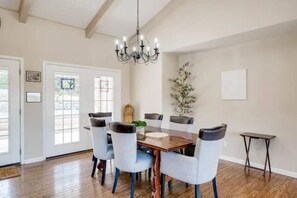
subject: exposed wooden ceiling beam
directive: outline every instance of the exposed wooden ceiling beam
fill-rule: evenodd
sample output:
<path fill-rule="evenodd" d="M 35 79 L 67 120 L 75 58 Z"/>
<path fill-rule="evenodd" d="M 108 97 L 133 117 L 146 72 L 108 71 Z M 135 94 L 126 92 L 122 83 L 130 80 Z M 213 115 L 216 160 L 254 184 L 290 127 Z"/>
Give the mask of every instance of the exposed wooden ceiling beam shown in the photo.
<path fill-rule="evenodd" d="M 87 38 L 91 38 L 94 33 L 96 32 L 97 26 L 100 20 L 104 15 L 106 12 L 111 6 L 114 2 L 116 0 L 105 0 L 104 4 L 101 7 L 94 17 L 88 25 L 85 31 L 86 36 Z"/>
<path fill-rule="evenodd" d="M 30 6 L 32 2 L 32 0 L 21 0 L 19 8 L 19 21 L 23 23 L 26 23 L 26 21 L 28 17 Z"/>

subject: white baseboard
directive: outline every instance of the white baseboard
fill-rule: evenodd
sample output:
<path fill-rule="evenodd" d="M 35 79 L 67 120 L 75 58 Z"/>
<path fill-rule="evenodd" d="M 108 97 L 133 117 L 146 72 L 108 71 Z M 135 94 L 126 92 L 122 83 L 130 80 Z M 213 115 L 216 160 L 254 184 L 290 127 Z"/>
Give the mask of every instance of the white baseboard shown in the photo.
<path fill-rule="evenodd" d="M 25 159 L 23 164 L 29 164 L 37 162 L 44 161 L 45 160 L 44 157 L 39 157 L 37 158 Z"/>
<path fill-rule="evenodd" d="M 287 176 L 295 178 L 297 178 L 297 172 L 294 172 L 286 170 L 273 167 L 271 167 L 271 170 L 272 172 Z M 243 165 L 245 165 L 245 161 L 241 159 L 236 158 L 223 155 L 220 155 L 220 159 L 232 162 Z M 262 168 L 263 170 L 264 165 L 262 164 L 251 162 L 250 161 L 251 165 L 252 166 L 253 166 L 257 168 Z"/>

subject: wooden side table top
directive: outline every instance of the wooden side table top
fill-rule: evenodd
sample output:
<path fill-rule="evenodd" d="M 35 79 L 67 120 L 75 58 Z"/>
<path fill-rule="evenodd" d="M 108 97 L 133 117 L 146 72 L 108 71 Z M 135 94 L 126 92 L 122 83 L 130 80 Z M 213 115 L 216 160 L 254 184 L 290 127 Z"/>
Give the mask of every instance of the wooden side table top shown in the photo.
<path fill-rule="evenodd" d="M 253 138 L 258 139 L 265 139 L 269 140 L 274 138 L 276 137 L 275 135 L 261 134 L 257 133 L 245 132 L 246 133 L 241 133 L 240 136 Z"/>

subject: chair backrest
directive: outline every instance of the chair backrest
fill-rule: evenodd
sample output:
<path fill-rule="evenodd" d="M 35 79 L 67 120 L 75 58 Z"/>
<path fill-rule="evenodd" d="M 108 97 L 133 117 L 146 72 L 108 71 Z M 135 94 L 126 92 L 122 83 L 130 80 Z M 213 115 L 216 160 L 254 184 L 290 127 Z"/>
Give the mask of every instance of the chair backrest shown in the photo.
<path fill-rule="evenodd" d="M 221 125 L 221 126 L 216 127 L 207 129 L 201 129 L 199 132 L 199 137 L 197 140 L 194 157 L 198 159 L 198 173 L 197 177 L 198 179 L 198 183 L 202 183 L 207 182 L 213 179 L 216 175 L 221 151 L 227 127 L 226 123 Z"/>
<path fill-rule="evenodd" d="M 173 130 L 184 131 L 188 132 L 192 132 L 193 125 L 194 119 L 193 117 L 179 116 L 170 116 L 170 119 L 169 128 Z"/>
<path fill-rule="evenodd" d="M 137 143 L 136 128 L 134 125 L 130 124 L 123 123 L 117 122 L 111 122 L 110 125 L 111 134 L 113 143 L 113 147 L 115 159 L 115 167 L 123 171 L 130 172 L 134 169 L 136 163 L 137 157 Z"/>
<path fill-rule="evenodd" d="M 107 151 L 107 144 L 108 146 L 107 139 L 107 131 L 105 121 L 103 118 L 102 120 L 94 118 L 90 118 L 90 126 L 92 139 L 93 151 L 94 156 L 99 159 L 105 159 Z"/>
<path fill-rule="evenodd" d="M 152 113 L 146 113 L 145 116 L 145 121 L 147 124 L 147 126 L 158 127 L 156 128 L 161 128 L 162 120 L 163 120 L 163 116 L 162 114 Z"/>
<path fill-rule="evenodd" d="M 98 112 L 94 113 L 90 113 L 88 114 L 90 118 L 91 117 L 99 119 L 104 119 L 105 121 L 105 125 L 106 123 L 107 130 L 109 130 L 109 124 L 112 120 L 112 113 L 110 112 Z"/>

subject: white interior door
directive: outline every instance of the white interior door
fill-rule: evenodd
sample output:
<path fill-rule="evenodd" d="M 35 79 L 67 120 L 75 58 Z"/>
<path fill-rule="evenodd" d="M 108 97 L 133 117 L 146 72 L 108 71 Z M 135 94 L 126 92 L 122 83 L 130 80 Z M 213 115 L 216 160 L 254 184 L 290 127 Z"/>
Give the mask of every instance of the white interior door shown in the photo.
<path fill-rule="evenodd" d="M 20 62 L 16 60 L 4 59 L 0 59 L 0 166 L 17 163 L 21 162 L 20 161 L 20 77 L 19 72 L 20 66 Z"/>
<path fill-rule="evenodd" d="M 114 120 L 120 120 L 120 103 L 120 77 L 118 72 L 100 71 L 102 70 L 84 68 L 68 65 L 60 65 L 48 63 L 45 66 L 45 131 L 46 157 L 50 157 L 84 150 L 91 149 L 90 132 L 82 128 L 89 125 L 88 113 L 98 111 L 106 112 L 109 111 L 113 112 Z"/>

